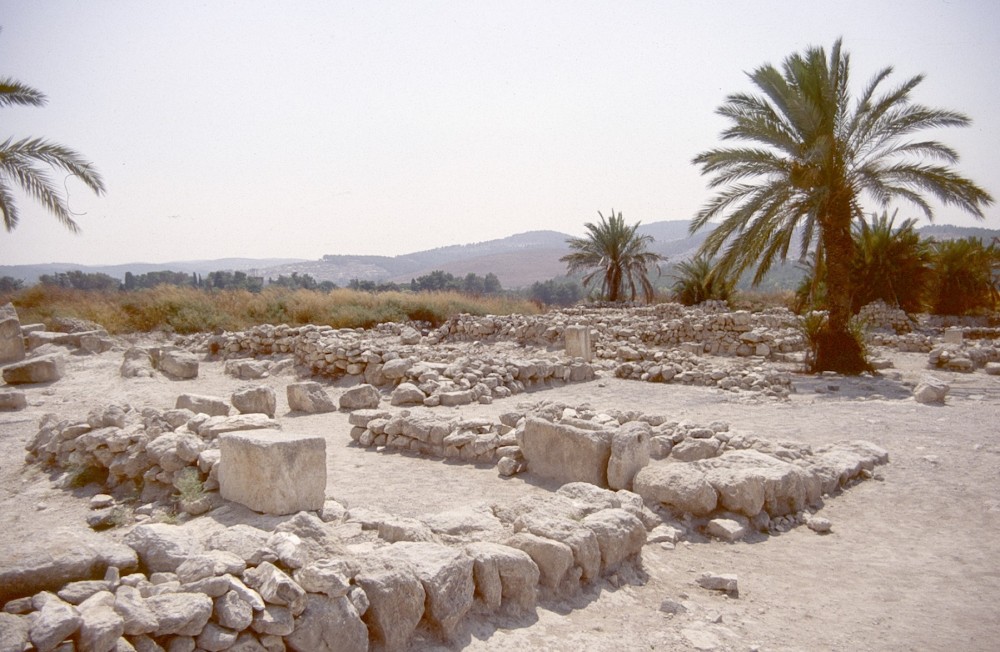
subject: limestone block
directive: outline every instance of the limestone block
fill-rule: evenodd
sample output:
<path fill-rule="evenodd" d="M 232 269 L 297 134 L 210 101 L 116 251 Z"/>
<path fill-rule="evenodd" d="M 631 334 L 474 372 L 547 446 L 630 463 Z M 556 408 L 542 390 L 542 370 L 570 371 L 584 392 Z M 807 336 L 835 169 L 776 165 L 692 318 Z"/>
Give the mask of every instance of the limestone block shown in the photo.
<path fill-rule="evenodd" d="M 426 597 L 423 585 L 409 565 L 402 561 L 383 557 L 368 557 L 362 561 L 364 567 L 355 578 L 355 582 L 363 590 L 369 601 L 370 605 L 363 617 L 375 642 L 383 644 L 386 650 L 401 650 L 405 648 L 423 615 Z"/>
<path fill-rule="evenodd" d="M 540 576 L 539 568 L 529 555 L 522 550 L 495 543 L 477 542 L 466 546 L 465 551 L 474 561 L 474 577 L 477 595 L 491 612 L 503 607 L 515 613 L 533 611 L 537 602 L 537 587 Z"/>
<path fill-rule="evenodd" d="M 196 413 L 208 414 L 210 416 L 228 416 L 230 409 L 229 404 L 221 398 L 210 396 L 191 394 L 183 394 L 177 397 L 175 405 L 175 409 L 188 409 Z"/>
<path fill-rule="evenodd" d="M 473 560 L 462 549 L 427 542 L 405 542 L 392 545 L 390 553 L 408 562 L 423 585 L 425 596 L 425 619 L 446 640 L 452 636 L 458 624 L 472 606 L 474 593 Z"/>
<path fill-rule="evenodd" d="M 286 388 L 286 392 L 290 410 L 311 413 L 322 413 L 336 411 L 336 406 L 324 389 L 322 385 L 314 381 L 301 382 L 289 384 Z"/>
<path fill-rule="evenodd" d="M 607 431 L 590 431 L 563 424 L 554 423 L 535 417 L 529 417 L 526 421 L 521 446 L 529 471 L 533 474 L 562 483 L 581 481 L 607 488 L 608 463 L 611 456 L 611 433 Z"/>
<path fill-rule="evenodd" d="M 60 354 L 49 354 L 8 365 L 4 367 L 2 373 L 4 381 L 10 385 L 21 384 L 30 384 L 57 381 L 63 376 L 65 368 L 65 357 Z"/>
<path fill-rule="evenodd" d="M 923 377 L 922 381 L 917 385 L 913 392 L 916 401 L 923 404 L 943 404 L 947 395 L 950 390 L 950 384 L 943 380 L 929 375 Z"/>
<path fill-rule="evenodd" d="M 601 555 L 599 543 L 594 532 L 578 522 L 554 513 L 539 510 L 523 514 L 514 521 L 514 532 L 525 531 L 537 536 L 567 544 L 572 551 L 574 564 L 581 568 L 581 576 L 584 581 L 589 581 L 599 576 L 601 564 Z"/>
<path fill-rule="evenodd" d="M 339 397 L 339 404 L 340 408 L 345 410 L 366 409 L 374 409 L 378 407 L 381 397 L 378 389 L 371 385 L 367 384 L 362 384 L 346 391 Z"/>
<path fill-rule="evenodd" d="M 682 512 L 698 515 L 704 515 L 714 511 L 718 502 L 718 496 L 716 491 L 706 478 L 704 472 L 690 464 L 684 463 L 657 462 L 647 466 L 636 474 L 634 481 L 634 491 L 642 496 L 644 500 L 662 503 Z"/>
<path fill-rule="evenodd" d="M 201 593 L 165 593 L 152 596 L 145 601 L 147 605 L 157 618 L 158 628 L 153 634 L 157 637 L 169 635 L 196 636 L 201 633 L 213 612 L 213 602 L 211 598 Z"/>
<path fill-rule="evenodd" d="M 284 638 L 288 648 L 296 652 L 365 652 L 369 649 L 368 630 L 349 599 L 345 597 L 332 597 L 308 594 L 305 609 L 301 615 L 295 619 L 294 631 Z"/>
<path fill-rule="evenodd" d="M 397 386 L 392 392 L 390 402 L 394 406 L 417 405 L 422 405 L 427 395 L 415 385 L 411 383 L 405 382 Z"/>
<path fill-rule="evenodd" d="M 566 353 L 568 357 L 582 358 L 589 363 L 593 358 L 593 349 L 591 339 L 590 327 L 575 325 L 573 326 L 567 326 L 564 332 Z"/>
<path fill-rule="evenodd" d="M 552 589 L 558 588 L 574 562 L 573 551 L 567 544 L 549 539 L 526 532 L 519 532 L 504 542 L 507 546 L 520 550 L 529 555 L 540 571 L 540 584 Z"/>
<path fill-rule="evenodd" d="M 14 411 L 26 408 L 27 404 L 25 394 L 19 391 L 0 391 L 0 410 L 7 411 Z"/>
<path fill-rule="evenodd" d="M 624 489 L 631 490 L 634 476 L 638 471 L 649 463 L 651 446 L 651 428 L 646 422 L 634 421 L 622 425 L 611 437 L 611 451 L 608 467 L 608 486 L 615 490 Z"/>
<path fill-rule="evenodd" d="M 276 409 L 276 396 L 274 390 L 270 387 L 265 385 L 257 387 L 242 389 L 237 391 L 232 394 L 231 399 L 232 404 L 241 414 L 254 413 L 262 413 L 274 418 Z"/>
<path fill-rule="evenodd" d="M 947 328 L 944 333 L 944 344 L 956 344 L 961 345 L 963 342 L 964 336 L 962 328 Z"/>
<path fill-rule="evenodd" d="M 141 562 L 149 572 L 173 572 L 185 561 L 200 550 L 200 544 L 179 526 L 163 523 L 138 524 L 123 540 L 137 553 Z"/>
<path fill-rule="evenodd" d="M 30 628 L 30 640 L 37 649 L 45 651 L 54 650 L 60 642 L 74 634 L 79 628 L 82 623 L 82 619 L 77 608 L 72 606 L 53 596 L 47 596 L 44 604 L 38 612 Z"/>
<path fill-rule="evenodd" d="M 640 554 L 646 540 L 646 531 L 642 522 L 634 515 L 623 509 L 604 509 L 584 517 L 581 524 L 595 534 L 599 547 L 601 559 L 601 573 L 606 574 L 614 572 L 627 560 Z"/>
<path fill-rule="evenodd" d="M 154 374 L 151 356 L 147 350 L 139 347 L 131 347 L 125 351 L 120 371 L 121 376 L 125 378 L 140 377 L 152 377 Z"/>
<path fill-rule="evenodd" d="M 280 515 L 322 509 L 325 499 L 326 477 L 326 443 L 324 437 L 291 434 L 273 430 L 256 430 L 230 433 L 221 436 L 219 440 L 221 453 L 219 468 L 220 492 L 223 498 L 237 502 L 259 512 Z"/>
<path fill-rule="evenodd" d="M 198 377 L 199 367 L 199 363 L 197 357 L 190 352 L 178 350 L 167 350 L 162 353 L 159 360 L 159 369 L 165 374 L 175 379 L 191 379 Z"/>

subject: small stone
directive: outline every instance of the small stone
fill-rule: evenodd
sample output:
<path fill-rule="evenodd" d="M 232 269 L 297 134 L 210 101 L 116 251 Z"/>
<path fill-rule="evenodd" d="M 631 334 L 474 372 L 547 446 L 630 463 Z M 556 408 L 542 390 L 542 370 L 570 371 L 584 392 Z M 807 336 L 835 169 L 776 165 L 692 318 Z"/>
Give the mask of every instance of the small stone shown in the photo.
<path fill-rule="evenodd" d="M 738 594 L 738 580 L 736 574 L 725 574 L 703 573 L 696 579 L 696 583 L 703 588 L 710 590 L 722 591 L 734 596 Z"/>
<path fill-rule="evenodd" d="M 815 516 L 811 516 L 806 522 L 808 528 L 820 534 L 825 534 L 831 532 L 832 524 L 827 518 Z"/>
<path fill-rule="evenodd" d="M 681 602 L 669 598 L 662 601 L 659 610 L 662 612 L 673 615 L 684 613 L 688 610 Z"/>

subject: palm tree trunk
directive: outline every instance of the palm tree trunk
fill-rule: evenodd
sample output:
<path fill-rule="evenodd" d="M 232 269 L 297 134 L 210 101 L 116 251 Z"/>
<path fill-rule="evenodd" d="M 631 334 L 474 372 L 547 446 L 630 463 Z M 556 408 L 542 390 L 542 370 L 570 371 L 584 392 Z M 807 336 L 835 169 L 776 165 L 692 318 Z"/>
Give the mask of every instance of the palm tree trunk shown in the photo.
<path fill-rule="evenodd" d="M 872 370 L 865 357 L 861 342 L 857 341 L 848 329 L 851 316 L 851 264 L 854 252 L 854 246 L 851 234 L 851 214 L 849 205 L 835 207 L 821 224 L 826 257 L 827 304 L 829 311 L 827 323 L 819 334 L 814 371 L 832 371 L 853 375 Z"/>

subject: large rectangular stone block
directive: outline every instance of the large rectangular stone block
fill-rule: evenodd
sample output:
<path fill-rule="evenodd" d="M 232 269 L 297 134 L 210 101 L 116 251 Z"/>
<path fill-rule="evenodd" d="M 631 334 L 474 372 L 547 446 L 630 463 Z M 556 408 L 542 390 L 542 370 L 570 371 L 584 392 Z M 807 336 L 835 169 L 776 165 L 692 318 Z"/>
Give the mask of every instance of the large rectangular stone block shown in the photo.
<path fill-rule="evenodd" d="M 608 465 L 611 454 L 611 432 L 602 430 L 593 431 L 530 417 L 526 421 L 521 446 L 530 473 L 562 483 L 575 482 L 586 482 L 602 487 L 608 487 Z"/>
<path fill-rule="evenodd" d="M 239 503 L 259 512 L 278 515 L 322 509 L 324 503 L 327 478 L 326 469 L 326 443 L 324 437 L 318 436 L 290 434 L 275 430 L 255 430 L 227 433 L 219 437 L 220 453 L 219 480 L 221 497 Z"/>
<path fill-rule="evenodd" d="M 575 325 L 566 327 L 564 334 L 566 352 L 568 356 L 582 358 L 586 361 L 591 361 L 593 356 L 590 329 L 586 326 Z"/>

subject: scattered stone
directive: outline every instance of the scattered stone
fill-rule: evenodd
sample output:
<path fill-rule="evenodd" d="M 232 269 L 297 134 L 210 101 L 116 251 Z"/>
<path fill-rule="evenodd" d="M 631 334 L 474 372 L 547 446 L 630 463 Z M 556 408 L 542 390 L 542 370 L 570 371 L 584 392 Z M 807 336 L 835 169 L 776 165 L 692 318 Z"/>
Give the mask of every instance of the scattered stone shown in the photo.
<path fill-rule="evenodd" d="M 748 524 L 742 523 L 734 519 L 728 518 L 716 518 L 709 521 L 705 529 L 709 535 L 728 542 L 735 542 L 745 537 L 748 532 Z"/>
<path fill-rule="evenodd" d="M 173 379 L 180 380 L 197 378 L 199 371 L 199 362 L 196 356 L 190 352 L 179 350 L 167 350 L 162 352 L 159 358 L 158 365 L 159 370 Z"/>
<path fill-rule="evenodd" d="M 25 394 L 20 391 L 0 391 L 0 410 L 7 411 L 15 411 L 25 409 L 27 405 Z"/>
<path fill-rule="evenodd" d="M 339 399 L 339 408 L 345 410 L 368 409 L 373 409 L 377 408 L 381 399 L 381 396 L 377 388 L 369 384 L 363 384 L 356 387 L 349 389 L 342 394 Z"/>
<path fill-rule="evenodd" d="M 832 523 L 826 517 L 810 516 L 806 522 L 807 527 L 811 530 L 820 534 L 825 534 L 830 532 L 832 528 Z"/>
<path fill-rule="evenodd" d="M 286 388 L 287 398 L 290 410 L 311 413 L 323 413 L 335 411 L 336 407 L 322 385 L 314 381 L 301 382 L 289 384 Z"/>
<path fill-rule="evenodd" d="M 950 390 L 950 385 L 944 380 L 929 375 L 923 377 L 922 381 L 917 385 L 913 392 L 916 401 L 923 404 L 944 404 L 946 396 Z"/>
<path fill-rule="evenodd" d="M 231 401 L 233 405 L 241 414 L 256 413 L 261 413 L 273 418 L 276 410 L 276 396 L 274 391 L 270 386 L 265 386 L 243 389 L 233 393 L 231 397 Z"/>
<path fill-rule="evenodd" d="M 3 367 L 2 374 L 4 380 L 8 385 L 27 384 L 33 384 L 57 381 L 62 378 L 65 371 L 65 358 L 62 354 L 52 353 L 14 363 Z"/>
<path fill-rule="evenodd" d="M 704 589 L 725 592 L 733 596 L 738 595 L 738 579 L 736 575 L 732 574 L 725 574 L 703 573 L 696 579 L 696 583 Z"/>
<path fill-rule="evenodd" d="M 687 608 L 680 602 L 669 598 L 662 600 L 659 610 L 662 612 L 673 615 L 681 614 L 687 612 Z"/>

